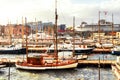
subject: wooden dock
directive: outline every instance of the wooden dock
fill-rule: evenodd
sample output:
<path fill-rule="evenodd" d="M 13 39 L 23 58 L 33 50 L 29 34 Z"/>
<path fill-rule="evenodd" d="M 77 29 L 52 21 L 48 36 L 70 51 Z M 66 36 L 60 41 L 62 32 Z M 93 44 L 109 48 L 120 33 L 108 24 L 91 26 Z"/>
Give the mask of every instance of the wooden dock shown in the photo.
<path fill-rule="evenodd" d="M 105 48 L 95 48 L 93 51 L 93 53 L 102 53 L 100 52 L 104 53 L 102 52 L 106 53 L 110 53 L 111 51 L 111 49 Z"/>
<path fill-rule="evenodd" d="M 79 65 L 77 66 L 80 67 L 86 67 L 87 66 L 98 67 L 99 64 L 101 67 L 111 67 L 111 64 L 115 64 L 116 61 L 114 60 L 99 60 L 101 61 L 97 60 L 78 60 Z"/>
<path fill-rule="evenodd" d="M 8 58 L 10 59 L 6 58 L 0 58 L 0 62 L 5 63 L 3 64 L 7 64 L 14 65 L 17 61 L 21 61 L 22 63 L 23 59 L 20 57 L 15 57 L 17 58 Z M 26 60 L 25 58 L 24 60 Z"/>
<path fill-rule="evenodd" d="M 115 64 L 116 61 L 114 60 L 99 60 L 101 61 L 97 60 L 78 60 L 78 63 L 81 64 Z"/>
<path fill-rule="evenodd" d="M 119 80 L 120 80 L 120 64 L 116 63 L 113 65 L 112 66 L 112 70 L 114 74 L 117 78 Z"/>

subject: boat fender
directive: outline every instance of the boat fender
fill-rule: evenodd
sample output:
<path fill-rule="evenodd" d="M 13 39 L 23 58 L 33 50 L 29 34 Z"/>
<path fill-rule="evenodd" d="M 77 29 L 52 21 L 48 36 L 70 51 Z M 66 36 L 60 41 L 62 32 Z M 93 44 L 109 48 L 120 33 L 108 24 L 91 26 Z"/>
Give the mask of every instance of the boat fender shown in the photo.
<path fill-rule="evenodd" d="M 112 54 L 114 54 L 114 51 L 112 49 Z"/>

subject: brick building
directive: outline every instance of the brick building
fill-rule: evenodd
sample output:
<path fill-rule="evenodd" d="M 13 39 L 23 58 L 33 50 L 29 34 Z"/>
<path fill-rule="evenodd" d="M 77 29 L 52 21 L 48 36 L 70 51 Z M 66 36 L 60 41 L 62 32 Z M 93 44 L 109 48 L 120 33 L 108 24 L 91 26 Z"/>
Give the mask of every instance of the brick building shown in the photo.
<path fill-rule="evenodd" d="M 13 37 L 17 36 L 22 37 L 22 32 L 24 36 L 25 35 L 27 34 L 28 36 L 31 32 L 31 28 L 29 26 L 17 25 L 7 25 L 5 26 L 1 26 L 0 29 L 1 27 L 0 34 L 0 35 L 7 36 L 15 36 Z"/>

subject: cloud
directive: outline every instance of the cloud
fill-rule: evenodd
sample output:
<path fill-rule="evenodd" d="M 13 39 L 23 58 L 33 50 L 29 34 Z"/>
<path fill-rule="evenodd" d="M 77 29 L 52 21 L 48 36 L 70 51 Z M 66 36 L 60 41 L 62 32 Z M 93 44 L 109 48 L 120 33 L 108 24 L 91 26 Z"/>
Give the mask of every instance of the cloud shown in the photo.
<path fill-rule="evenodd" d="M 108 11 L 107 17 L 109 21 L 111 19 L 111 15 L 113 12 L 115 20 L 116 24 L 117 23 L 120 21 L 119 17 L 120 13 L 119 8 L 120 10 L 120 4 L 119 6 L 120 0 L 101 0 L 101 2 L 97 3 L 98 2 L 94 3 L 88 1 L 87 3 L 80 3 L 80 0 L 78 3 L 77 0 L 74 4 L 74 0 L 57 0 L 58 2 L 58 12 L 59 18 L 58 22 L 59 24 L 64 23 L 62 24 L 72 25 L 73 22 L 72 19 L 74 15 L 76 18 L 76 25 L 81 25 L 79 24 L 83 21 L 89 22 L 87 23 L 96 22 L 98 21 L 98 12 L 101 11 Z M 49 21 L 50 21 L 54 22 L 55 12 L 55 0 L 0 0 L 0 8 L 1 12 L 0 19 L 0 24 L 7 22 L 8 17 L 14 24 L 17 18 L 18 20 L 19 18 L 19 22 L 21 22 L 21 17 L 23 16 L 28 18 L 28 21 L 34 21 L 35 18 L 44 22 Z M 104 18 L 104 14 L 101 14 L 103 18 Z M 97 1 L 99 0 L 95 0 Z"/>

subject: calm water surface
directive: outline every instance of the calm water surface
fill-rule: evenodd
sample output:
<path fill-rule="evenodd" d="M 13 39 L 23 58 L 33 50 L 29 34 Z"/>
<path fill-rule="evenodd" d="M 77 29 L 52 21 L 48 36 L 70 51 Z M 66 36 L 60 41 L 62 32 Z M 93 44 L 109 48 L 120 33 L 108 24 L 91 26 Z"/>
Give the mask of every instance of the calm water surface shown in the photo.
<path fill-rule="evenodd" d="M 11 71 L 10 74 L 11 74 L 10 76 L 10 80 L 98 80 L 98 69 L 96 68 L 79 68 L 68 70 L 54 70 L 38 71 L 32 71 L 18 70 L 14 67 L 11 67 L 10 70 Z M 108 68 L 106 69 L 100 69 L 100 73 L 101 71 L 100 76 L 101 80 L 116 80 L 116 79 L 111 70 L 112 69 L 108 69 Z M 0 74 L 1 78 L 0 80 L 2 79 L 3 79 L 7 80 L 8 78 L 8 72 L 9 68 L 7 66 L 6 68 L 2 68 L 0 71 Z"/>

